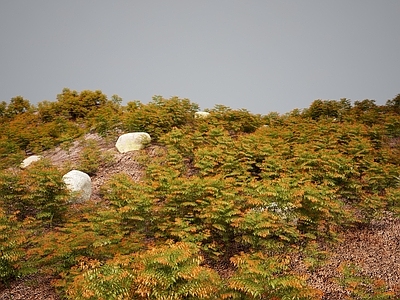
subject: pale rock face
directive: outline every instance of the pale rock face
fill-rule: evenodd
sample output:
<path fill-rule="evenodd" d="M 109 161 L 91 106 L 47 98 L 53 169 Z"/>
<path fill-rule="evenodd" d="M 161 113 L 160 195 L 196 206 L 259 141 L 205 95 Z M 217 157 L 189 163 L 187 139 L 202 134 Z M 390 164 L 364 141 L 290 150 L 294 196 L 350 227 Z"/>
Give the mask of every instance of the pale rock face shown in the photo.
<path fill-rule="evenodd" d="M 34 162 L 39 161 L 42 157 L 37 155 L 34 155 L 30 156 L 23 160 L 23 161 L 20 166 L 20 167 L 24 169 L 25 168 L 26 168 L 31 164 Z"/>
<path fill-rule="evenodd" d="M 205 118 L 209 117 L 210 113 L 209 112 L 199 111 L 200 112 L 195 112 L 195 118 Z"/>
<path fill-rule="evenodd" d="M 145 145 L 150 143 L 151 139 L 150 135 L 148 133 L 142 132 L 136 132 L 134 133 L 129 133 L 121 135 L 118 139 L 116 143 L 116 147 L 120 153 L 125 153 L 131 151 L 139 150 L 145 147 Z"/>
<path fill-rule="evenodd" d="M 70 201 L 74 203 L 79 203 L 84 202 L 90 199 L 92 191 L 92 186 L 91 179 L 88 174 L 77 170 L 72 170 L 63 176 L 63 180 L 65 183 L 68 189 L 71 193 L 72 198 Z"/>

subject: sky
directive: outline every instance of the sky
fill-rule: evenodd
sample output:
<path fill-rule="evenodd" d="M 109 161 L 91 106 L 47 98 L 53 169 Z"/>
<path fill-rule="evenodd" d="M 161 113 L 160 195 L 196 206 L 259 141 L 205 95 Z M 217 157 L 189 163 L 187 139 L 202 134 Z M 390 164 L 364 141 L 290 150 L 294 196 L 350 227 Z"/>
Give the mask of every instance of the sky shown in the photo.
<path fill-rule="evenodd" d="M 315 99 L 332 100 L 347 98 L 352 101 L 370 99 L 382 105 L 400 93 L 400 0 L 158 0 L 0 0 L 0 101 L 8 101 L 19 94 L 34 104 L 45 100 L 54 101 L 65 87 L 75 90 L 100 90 L 110 98 L 117 93 L 123 100 L 123 104 L 136 99 L 146 104 L 155 96 L 188 98 L 202 109 L 211 108 L 218 104 L 235 109 L 246 109 L 253 113 L 266 114 L 272 112 L 285 113 L 297 108 L 307 108 Z"/>

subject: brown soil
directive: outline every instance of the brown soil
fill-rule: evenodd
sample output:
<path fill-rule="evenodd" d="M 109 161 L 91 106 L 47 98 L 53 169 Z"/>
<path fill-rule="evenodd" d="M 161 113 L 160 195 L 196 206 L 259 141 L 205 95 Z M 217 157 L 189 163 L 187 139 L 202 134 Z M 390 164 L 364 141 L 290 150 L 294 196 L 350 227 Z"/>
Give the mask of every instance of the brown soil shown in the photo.
<path fill-rule="evenodd" d="M 360 275 L 369 277 L 380 281 L 386 285 L 388 289 L 396 294 L 392 299 L 400 299 L 400 220 L 389 213 L 385 213 L 366 227 L 350 230 L 345 233 L 345 238 L 334 249 L 330 249 L 331 255 L 325 265 L 310 272 L 299 259 L 296 265 L 296 271 L 309 275 L 308 283 L 313 287 L 322 291 L 324 300 L 338 300 L 345 299 L 350 294 L 340 286 L 335 278 L 339 278 L 339 269 L 343 263 L 352 263 L 360 268 Z M 144 172 L 137 160 L 138 152 L 133 152 L 121 154 L 114 147 L 115 141 L 106 141 L 97 135 L 89 134 L 84 139 L 94 139 L 101 148 L 102 153 L 110 153 L 114 158 L 114 162 L 106 167 L 101 168 L 92 179 L 93 188 L 92 201 L 100 201 L 99 188 L 109 178 L 114 174 L 123 172 L 129 175 L 135 180 L 139 181 Z M 51 284 L 51 279 L 37 275 L 16 280 L 8 287 L 0 286 L 0 300 L 12 299 L 17 300 L 60 300 Z M 73 168 L 77 165 L 83 142 L 76 141 L 67 149 L 58 148 L 43 154 L 44 157 L 49 158 L 55 165 Z M 157 150 L 157 146 L 153 146 L 145 150 L 151 155 Z"/>
<path fill-rule="evenodd" d="M 36 275 L 32 276 L 29 276 L 19 280 L 15 281 L 8 287 L 2 286 L 0 284 L 0 300 L 59 300 L 61 299 L 56 292 L 54 287 L 52 286 L 50 278 Z"/>
<path fill-rule="evenodd" d="M 332 253 L 324 266 L 308 274 L 310 276 L 308 281 L 311 286 L 320 290 L 324 293 L 323 299 L 335 300 L 350 299 L 345 296 L 350 296 L 349 291 L 344 289 L 338 284 L 337 280 L 340 276 L 339 270 L 344 264 L 357 266 L 360 272 L 356 275 L 360 277 L 370 277 L 375 284 L 384 284 L 390 292 L 394 294 L 393 299 L 400 299 L 400 219 L 393 216 L 393 214 L 387 212 L 373 221 L 367 226 L 363 228 L 353 229 L 344 233 L 344 240 L 333 249 L 328 250 Z"/>
<path fill-rule="evenodd" d="M 139 181 L 142 176 L 143 171 L 140 165 L 135 158 L 137 157 L 138 153 L 134 151 L 126 153 L 119 153 L 115 147 L 115 141 L 107 141 L 96 134 L 87 134 L 82 140 L 78 140 L 73 143 L 68 148 L 64 147 L 59 147 L 43 154 L 44 157 L 50 159 L 52 163 L 63 168 L 67 171 L 78 168 L 78 164 L 82 150 L 86 142 L 90 140 L 95 141 L 99 147 L 102 155 L 107 155 L 112 157 L 112 161 L 105 166 L 101 166 L 94 176 L 91 176 L 92 186 L 92 193 L 91 200 L 96 201 L 100 201 L 100 187 L 113 175 L 120 173 L 125 173 L 132 177 L 134 180 Z M 146 149 L 149 153 L 155 146 L 153 146 Z"/>

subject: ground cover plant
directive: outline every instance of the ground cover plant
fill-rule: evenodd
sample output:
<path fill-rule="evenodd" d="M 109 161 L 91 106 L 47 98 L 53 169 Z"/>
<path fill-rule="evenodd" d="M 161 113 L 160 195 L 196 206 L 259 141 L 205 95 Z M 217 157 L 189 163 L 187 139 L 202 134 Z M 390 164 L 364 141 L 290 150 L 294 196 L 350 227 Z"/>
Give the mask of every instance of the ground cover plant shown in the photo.
<path fill-rule="evenodd" d="M 147 105 L 136 101 L 123 106 L 120 98 L 115 95 L 109 99 L 99 91 L 74 91 L 64 89 L 55 102 L 44 101 L 36 107 L 20 96 L 0 105 L 0 156 L 0 280 L 4 287 L 27 274 L 40 274 L 51 277 L 61 299 L 328 299 L 324 292 L 310 283 L 309 274 L 324 264 L 329 257 L 329 247 L 341 242 L 346 231 L 365 226 L 387 212 L 398 218 L 400 205 L 400 95 L 380 107 L 372 100 L 356 101 L 353 106 L 348 99 L 334 100 L 316 100 L 305 110 L 296 109 L 284 115 L 274 113 L 260 115 L 219 105 L 210 110 L 208 118 L 194 118 L 199 106 L 187 99 L 154 97 Z M 45 154 L 57 147 L 68 150 L 71 144 L 88 134 L 97 134 L 105 140 L 114 140 L 119 134 L 133 131 L 143 131 L 152 134 L 152 143 L 132 156 L 141 170 L 139 179 L 126 172 L 113 173 L 101 183 L 96 201 L 73 205 L 68 202 L 68 194 L 61 178 L 68 166 L 55 164 L 45 159 L 25 169 L 18 168 L 22 159 L 31 153 Z M 348 263 L 337 268 L 339 275 L 332 280 L 342 287 L 348 299 L 393 299 L 400 296 L 399 290 L 376 278 L 365 276 L 359 266 Z M 84 142 L 76 165 L 92 176 L 105 173 L 118 163 L 109 152 L 103 153 L 94 140 Z"/>

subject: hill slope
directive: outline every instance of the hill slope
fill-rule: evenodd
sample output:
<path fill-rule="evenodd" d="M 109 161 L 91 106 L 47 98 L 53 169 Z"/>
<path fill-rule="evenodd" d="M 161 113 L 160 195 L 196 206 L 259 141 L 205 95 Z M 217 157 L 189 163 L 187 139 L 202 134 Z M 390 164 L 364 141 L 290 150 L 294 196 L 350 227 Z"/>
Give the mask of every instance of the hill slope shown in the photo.
<path fill-rule="evenodd" d="M 70 299 L 275 299 L 374 299 L 392 299 L 399 296 L 400 133 L 400 95 L 380 108 L 372 100 L 357 101 L 353 107 L 346 98 L 339 101 L 314 101 L 308 110 L 285 114 L 254 115 L 246 111 L 217 106 L 204 118 L 194 117 L 198 107 L 186 99 L 156 97 L 147 105 L 134 101 L 123 108 L 118 101 L 109 101 L 100 91 L 79 93 L 65 89 L 56 103 L 44 103 L 35 109 L 20 97 L 0 112 L 0 278 L 3 285 L 1 297 L 56 297 L 55 290 L 48 287 L 50 280 L 61 296 Z M 89 202 L 72 204 L 61 175 L 76 168 L 90 174 L 94 191 Z M 117 152 L 114 145 L 119 133 L 147 131 L 153 140 L 144 150 L 122 154 Z M 17 168 L 23 157 L 32 153 L 40 154 L 45 158 L 25 169 Z"/>
<path fill-rule="evenodd" d="M 352 294 L 337 282 L 343 276 L 340 272 L 342 263 L 351 263 L 360 268 L 359 276 L 380 281 L 393 291 L 398 291 L 396 295 L 400 297 L 400 219 L 389 212 L 384 212 L 376 219 L 372 220 L 370 224 L 343 232 L 342 240 L 336 245 L 330 245 L 323 243 L 319 244 L 320 249 L 328 251 L 329 255 L 323 266 L 317 267 L 310 272 L 304 262 L 305 257 L 296 256 L 292 257 L 293 269 L 307 276 L 307 282 L 313 287 L 323 292 L 322 299 L 331 300 L 347 299 Z M 87 140 L 95 141 L 102 153 L 109 152 L 113 157 L 113 163 L 98 170 L 92 178 L 93 190 L 91 201 L 97 202 L 101 201 L 100 188 L 111 176 L 120 173 L 128 174 L 134 181 L 140 181 L 143 174 L 143 168 L 135 159 L 139 152 L 120 153 L 114 148 L 115 141 L 108 141 L 96 134 L 87 134 L 84 138 L 76 141 L 67 150 L 59 148 L 43 153 L 44 157 L 50 159 L 52 163 L 62 169 L 64 166 L 78 165 L 81 153 Z M 51 278 L 33 275 L 16 281 L 8 288 L 4 287 L 0 295 L 0 299 L 41 300 L 60 299 L 51 284 Z M 150 156 L 156 146 L 151 146 L 145 150 Z"/>

